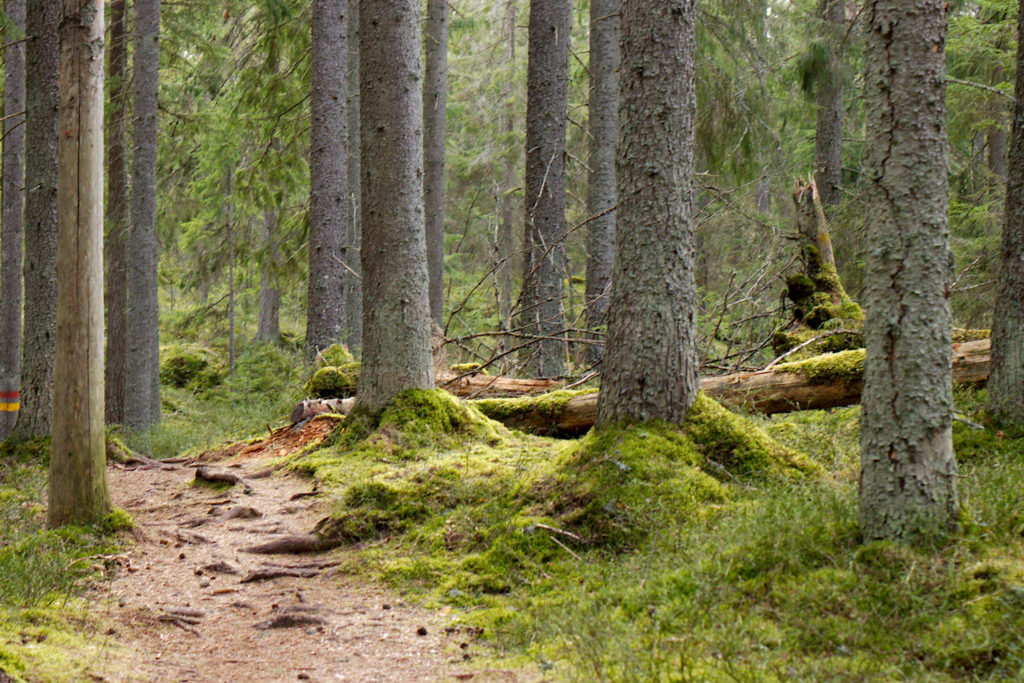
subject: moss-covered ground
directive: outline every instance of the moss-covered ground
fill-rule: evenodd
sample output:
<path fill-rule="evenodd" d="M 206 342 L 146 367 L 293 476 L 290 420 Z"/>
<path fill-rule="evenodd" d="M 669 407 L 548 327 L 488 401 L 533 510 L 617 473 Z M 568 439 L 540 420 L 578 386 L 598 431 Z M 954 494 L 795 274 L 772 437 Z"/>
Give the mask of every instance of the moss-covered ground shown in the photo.
<path fill-rule="evenodd" d="M 368 416 L 356 417 L 321 448 L 293 461 L 336 493 L 333 514 L 319 528 L 361 550 L 346 568 L 355 573 L 371 572 L 413 600 L 450 611 L 456 621 L 479 632 L 508 655 L 533 660 L 556 679 L 626 681 L 886 681 L 1024 680 L 1024 505 L 1024 436 L 978 430 L 958 422 L 955 432 L 963 463 L 961 492 L 968 522 L 962 534 L 931 550 L 859 542 L 856 505 L 859 408 L 797 413 L 770 419 L 734 416 L 702 396 L 689 423 L 681 430 L 665 425 L 620 425 L 573 440 L 553 440 L 509 431 L 442 394 L 426 393 L 404 397 L 377 425 Z M 976 395 L 958 396 L 968 413 L 982 402 Z"/>
<path fill-rule="evenodd" d="M 92 680 L 105 673 L 118 677 L 124 653 L 116 638 L 95 615 L 90 614 L 84 596 L 91 583 L 117 568 L 113 554 L 118 553 L 117 531 L 132 523 L 123 511 L 115 511 L 106 519 L 91 527 L 45 528 L 46 459 L 49 445 L 44 441 L 20 446 L 0 445 L 0 670 L 15 680 L 54 681 Z"/>

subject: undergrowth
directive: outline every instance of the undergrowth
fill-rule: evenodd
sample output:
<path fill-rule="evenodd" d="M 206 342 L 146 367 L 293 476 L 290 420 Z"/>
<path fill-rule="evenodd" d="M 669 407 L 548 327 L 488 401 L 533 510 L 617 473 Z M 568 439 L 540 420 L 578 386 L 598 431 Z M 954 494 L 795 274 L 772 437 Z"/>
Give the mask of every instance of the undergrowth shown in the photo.
<path fill-rule="evenodd" d="M 16 446 L 6 443 L 0 446 L 0 671 L 17 680 L 48 681 L 85 680 L 96 674 L 113 670 L 117 645 L 104 635 L 98 621 L 88 614 L 84 594 L 93 581 L 117 567 L 109 557 L 118 552 L 119 544 L 113 534 L 131 524 L 130 516 L 117 509 L 95 526 L 66 526 L 51 530 L 45 527 L 46 463 L 49 446 L 46 440 Z"/>
<path fill-rule="evenodd" d="M 534 661 L 557 679 L 596 681 L 896 681 L 1020 680 L 1024 675 L 1024 515 L 1019 496 L 1024 487 L 1024 439 L 958 423 L 954 435 L 963 460 L 961 494 L 969 522 L 936 553 L 887 543 L 861 544 L 857 523 L 858 407 L 747 419 L 706 404 L 682 431 L 666 425 L 618 425 L 573 441 L 548 439 L 507 431 L 475 413 L 419 395 L 395 409 L 402 418 L 382 426 L 369 416 L 356 417 L 324 447 L 292 462 L 336 491 L 334 512 L 319 529 L 362 549 L 346 567 L 353 572 L 371 571 L 402 593 L 427 605 L 452 609 L 458 624 L 477 631 L 505 653 Z M 972 411 L 975 399 L 957 395 L 960 410 Z"/>

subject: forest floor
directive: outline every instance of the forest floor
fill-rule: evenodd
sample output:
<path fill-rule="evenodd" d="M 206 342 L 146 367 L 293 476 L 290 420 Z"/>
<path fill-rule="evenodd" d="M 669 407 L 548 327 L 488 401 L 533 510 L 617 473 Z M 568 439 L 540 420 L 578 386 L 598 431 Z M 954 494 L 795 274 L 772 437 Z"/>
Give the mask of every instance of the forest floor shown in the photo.
<path fill-rule="evenodd" d="M 334 425 L 317 419 L 295 433 L 284 427 L 262 442 L 220 448 L 168 469 L 111 467 L 109 482 L 114 503 L 135 516 L 134 541 L 121 559 L 122 569 L 112 582 L 98 584 L 96 597 L 118 638 L 135 656 L 132 677 L 154 681 L 427 681 L 434 680 L 517 681 L 529 678 L 524 672 L 475 667 L 473 661 L 486 654 L 467 632 L 446 625 L 445 613 L 423 610 L 361 577 L 339 573 L 338 566 L 351 550 L 342 549 L 315 555 L 267 555 L 245 552 L 248 547 L 287 535 L 308 533 L 325 513 L 325 501 L 314 489 L 310 479 L 268 466 L 271 461 L 324 438 Z M 211 485 L 193 481 L 198 465 L 239 476 L 249 485 Z"/>

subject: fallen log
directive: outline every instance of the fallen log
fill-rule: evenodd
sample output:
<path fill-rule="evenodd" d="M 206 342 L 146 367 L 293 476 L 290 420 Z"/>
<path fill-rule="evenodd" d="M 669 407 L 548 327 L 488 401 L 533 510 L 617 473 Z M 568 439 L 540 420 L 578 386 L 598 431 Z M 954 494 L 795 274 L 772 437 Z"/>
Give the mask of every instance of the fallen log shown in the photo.
<path fill-rule="evenodd" d="M 439 372 L 435 378 L 437 386 L 461 398 L 491 398 L 537 394 L 564 387 L 564 382 L 552 379 L 522 379 L 503 376 L 494 376 L 477 373 L 465 374 L 458 374 L 450 372 Z"/>
<path fill-rule="evenodd" d="M 826 354 L 803 361 L 781 364 L 769 370 L 703 378 L 700 387 L 707 394 L 729 408 L 750 410 L 766 414 L 845 406 L 859 403 L 862 386 L 864 350 L 852 350 L 833 354 Z M 538 399 L 486 399 L 472 402 L 485 414 L 513 428 L 534 433 L 570 436 L 585 433 L 596 421 L 598 393 L 556 392 Z M 953 344 L 952 367 L 953 384 L 963 386 L 982 386 L 987 379 L 989 370 L 989 339 Z"/>

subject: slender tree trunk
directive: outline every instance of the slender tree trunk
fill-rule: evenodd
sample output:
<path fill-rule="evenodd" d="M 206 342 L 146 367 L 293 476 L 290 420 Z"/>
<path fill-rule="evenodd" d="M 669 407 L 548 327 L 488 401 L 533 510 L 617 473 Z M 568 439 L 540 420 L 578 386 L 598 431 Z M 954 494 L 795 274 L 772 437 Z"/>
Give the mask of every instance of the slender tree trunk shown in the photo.
<path fill-rule="evenodd" d="M 530 368 L 539 378 L 564 375 L 565 335 L 566 322 L 563 305 L 564 283 L 566 272 L 564 241 L 566 234 L 565 211 L 565 171 L 569 38 L 572 6 L 568 0 L 530 0 L 527 96 L 525 194 L 525 247 L 528 251 L 524 271 L 520 314 L 524 330 L 539 339 L 530 352 Z"/>
<path fill-rule="evenodd" d="M 642 0 L 622 0 L 622 64 L 620 106 L 621 135 L 618 154 L 618 198 L 615 259 L 598 414 L 598 426 L 621 420 L 662 420 L 681 424 L 698 391 L 698 362 L 695 343 L 697 300 L 694 241 L 695 0 L 652 5 Z"/>
<path fill-rule="evenodd" d="M 156 180 L 158 71 L 160 0 L 134 0 L 136 18 L 134 52 L 133 162 L 131 219 L 132 225 L 129 237 L 129 251 L 132 256 L 128 263 L 127 374 L 125 405 L 125 423 L 133 429 L 144 431 L 160 422 L 159 353 L 159 321 L 157 291 L 157 252 L 155 184 Z"/>
<path fill-rule="evenodd" d="M 226 170 L 225 179 L 225 195 L 229 200 L 224 207 L 225 229 L 228 245 L 228 308 L 229 330 L 229 373 L 232 377 L 235 373 L 236 355 L 235 308 L 235 265 L 234 242 L 234 206 L 231 200 L 233 190 L 234 170 L 230 165 Z"/>
<path fill-rule="evenodd" d="M 108 76 L 110 110 L 106 140 L 106 167 L 108 176 L 105 257 L 107 268 L 105 304 L 107 313 L 107 340 L 105 369 L 106 405 L 106 422 L 117 424 L 124 424 L 124 403 L 126 388 L 127 261 L 125 249 L 129 197 L 125 154 L 127 135 L 127 34 L 125 26 L 125 0 L 116 0 L 110 4 Z"/>
<path fill-rule="evenodd" d="M 12 436 L 18 440 L 50 435 L 53 415 L 53 381 L 56 323 L 57 282 L 56 272 L 57 228 L 57 152 L 59 99 L 58 90 L 60 57 L 58 32 L 62 7 L 61 0 L 30 0 L 26 13 L 26 151 L 25 185 L 24 328 L 21 385 L 21 408 Z"/>
<path fill-rule="evenodd" d="M 866 362 L 861 419 L 860 521 L 864 538 L 915 541 L 956 529 L 958 516 L 957 471 L 951 436 L 951 315 L 948 301 L 952 259 L 949 247 L 945 112 L 945 2 L 941 0 L 869 0 L 865 6 L 866 60 L 865 85 L 869 221 L 865 305 Z"/>
<path fill-rule="evenodd" d="M 1024 266 L 1024 156 L 1024 0 L 1021 0 L 1018 15 L 1018 39 L 1015 93 L 1008 168 L 1000 269 L 992 332 L 992 368 L 988 386 L 989 410 L 996 419 L 1005 423 L 1024 426 Z"/>
<path fill-rule="evenodd" d="M 277 234 L 277 209 L 269 208 L 264 211 L 264 239 L 267 250 L 266 260 L 263 265 L 260 288 L 256 340 L 274 342 L 280 341 L 280 291 L 277 272 L 278 251 Z"/>
<path fill-rule="evenodd" d="M 312 363 L 318 352 L 343 339 L 346 320 L 346 285 L 349 279 L 344 266 L 346 255 L 345 245 L 350 234 L 347 127 L 348 29 L 347 13 L 349 0 L 315 0 L 313 6 L 311 88 L 310 217 L 308 296 L 307 301 L 306 359 Z"/>
<path fill-rule="evenodd" d="M 58 219 L 58 301 L 55 382 L 61 389 L 55 393 L 53 433 L 49 471 L 48 520 L 51 526 L 97 519 L 110 510 L 105 464 L 103 337 L 103 205 L 104 13 L 103 0 L 65 0 L 60 33 L 60 113 Z"/>
<path fill-rule="evenodd" d="M 845 20 L 844 0 L 819 0 L 818 10 L 824 33 L 827 37 L 830 66 L 817 95 L 816 164 L 815 180 L 819 189 L 822 203 L 827 207 L 838 205 L 841 199 L 842 136 L 843 130 L 843 90 L 839 76 L 840 43 L 844 35 L 843 29 Z"/>
<path fill-rule="evenodd" d="M 614 256 L 616 185 L 615 160 L 618 137 L 619 37 L 619 0 L 592 0 L 590 8 L 590 79 L 589 124 L 590 139 L 587 205 L 590 218 L 586 235 L 586 273 L 585 296 L 587 330 L 598 330 L 605 327 Z M 602 346 L 587 344 L 587 360 L 592 363 L 600 361 Z"/>
<path fill-rule="evenodd" d="M 364 295 L 373 305 L 364 307 L 363 355 L 359 383 L 358 404 L 375 413 L 402 391 L 411 388 L 433 389 L 433 379 L 423 206 L 422 91 L 420 81 L 420 16 L 418 0 L 363 0 L 360 7 L 361 158 L 376 162 L 362 165 L 362 264 Z"/>
<path fill-rule="evenodd" d="M 500 207 L 500 224 L 495 242 L 497 267 L 496 272 L 498 295 L 498 329 L 507 333 L 512 327 L 512 276 L 515 260 L 514 255 L 516 251 L 515 240 L 517 211 L 514 194 L 516 181 L 514 176 L 515 156 L 521 148 L 511 143 L 515 138 L 514 93 L 514 82 L 510 75 L 506 80 L 503 88 L 502 133 L 507 149 L 503 156 Z M 514 74 L 517 6 L 516 0 L 506 0 L 504 27 L 506 46 L 505 56 L 510 72 Z M 512 337 L 502 336 L 500 352 L 504 352 L 511 346 Z M 507 357 L 502 363 L 503 372 L 507 365 Z"/>
<path fill-rule="evenodd" d="M 25 28 L 25 0 L 6 0 L 4 7 L 8 23 L 6 38 L 7 46 L 4 52 L 3 157 L 2 216 L 0 220 L 0 310 L 0 441 L 4 440 L 13 428 L 18 414 L 20 381 L 22 321 L 22 278 L 24 233 L 25 81 L 25 52 L 23 39 Z"/>
<path fill-rule="evenodd" d="M 444 257 L 446 98 L 448 33 L 448 0 L 427 0 L 427 13 L 424 31 L 425 51 L 425 70 L 423 88 L 424 205 L 431 319 L 443 329 L 444 281 L 443 277 Z"/>
<path fill-rule="evenodd" d="M 986 132 L 988 153 L 987 158 L 987 163 L 989 170 L 993 177 L 994 184 L 999 184 L 1007 178 L 1008 171 L 1007 150 L 1007 131 L 1000 126 L 990 126 Z"/>
<path fill-rule="evenodd" d="M 349 5 L 348 28 L 348 76 L 347 80 L 348 96 L 348 124 L 347 179 L 350 202 L 350 221 L 345 250 L 345 260 L 348 266 L 345 270 L 344 289 L 346 297 L 345 309 L 346 315 L 346 338 L 348 347 L 355 353 L 362 348 L 363 303 L 361 273 L 361 165 L 359 47 L 359 0 L 348 0 Z"/>

